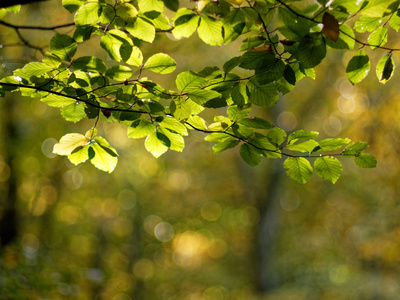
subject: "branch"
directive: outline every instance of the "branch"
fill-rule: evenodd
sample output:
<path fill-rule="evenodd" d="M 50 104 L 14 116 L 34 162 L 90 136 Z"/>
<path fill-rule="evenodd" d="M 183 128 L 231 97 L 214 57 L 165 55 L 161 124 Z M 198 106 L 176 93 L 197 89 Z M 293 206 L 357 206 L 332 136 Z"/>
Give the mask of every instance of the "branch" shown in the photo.
<path fill-rule="evenodd" d="M 17 29 L 37 30 L 54 30 L 60 28 L 68 27 L 73 26 L 76 24 L 74 23 L 70 23 L 59 25 L 47 27 L 43 26 L 26 26 L 11 24 L 7 22 L 0 20 L 0 25 L 1 25 L 12 28 Z"/>

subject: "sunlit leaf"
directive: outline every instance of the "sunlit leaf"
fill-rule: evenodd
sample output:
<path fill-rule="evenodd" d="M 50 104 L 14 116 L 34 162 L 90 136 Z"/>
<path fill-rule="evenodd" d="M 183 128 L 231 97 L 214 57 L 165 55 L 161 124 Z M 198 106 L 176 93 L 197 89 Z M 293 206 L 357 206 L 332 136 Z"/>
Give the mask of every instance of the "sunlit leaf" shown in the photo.
<path fill-rule="evenodd" d="M 301 139 L 314 139 L 318 137 L 319 133 L 315 131 L 311 131 L 299 130 L 290 134 L 288 138 L 288 143 L 289 143 L 294 140 Z"/>
<path fill-rule="evenodd" d="M 127 133 L 129 138 L 140 139 L 138 138 L 143 138 L 155 132 L 156 126 L 152 123 L 144 119 L 139 119 L 135 121 L 134 121 L 130 127 L 129 126 L 128 131 Z"/>
<path fill-rule="evenodd" d="M 96 2 L 89 2 L 79 8 L 75 15 L 74 21 L 77 26 L 89 25 L 93 25 L 97 23 L 98 22 L 101 11 L 101 7 L 100 3 Z"/>
<path fill-rule="evenodd" d="M 355 84 L 360 82 L 368 75 L 370 68 L 370 63 L 369 58 L 365 51 L 363 50 L 359 50 L 359 52 L 354 56 L 352 58 L 349 62 L 346 68 L 346 73 L 349 80 L 352 84 Z"/>
<path fill-rule="evenodd" d="M 85 146 L 74 152 L 68 155 L 68 157 L 69 161 L 75 165 L 77 165 L 86 161 L 90 158 L 89 157 L 88 151 L 90 146 L 89 145 L 85 145 Z"/>
<path fill-rule="evenodd" d="M 394 70 L 394 62 L 391 54 L 388 54 L 379 60 L 379 61 L 376 68 L 376 74 L 379 80 L 382 84 L 384 84 L 392 77 Z"/>
<path fill-rule="evenodd" d="M 145 146 L 146 150 L 150 152 L 153 156 L 157 158 L 163 154 L 167 151 L 170 145 L 170 143 L 167 137 L 159 132 L 154 132 L 148 136 L 145 141 Z"/>
<path fill-rule="evenodd" d="M 53 149 L 53 153 L 60 155 L 68 155 L 72 153 L 76 148 L 85 146 L 86 145 L 88 141 L 86 137 L 84 135 L 76 133 L 71 133 L 63 136 L 58 143 L 55 144 Z"/>
<path fill-rule="evenodd" d="M 368 39 L 368 42 L 371 48 L 371 49 L 375 49 L 379 47 L 379 46 L 383 46 L 387 41 L 387 33 L 388 35 L 387 28 L 385 27 L 381 27 L 371 33 Z"/>
<path fill-rule="evenodd" d="M 333 157 L 320 157 L 315 160 L 314 164 L 314 168 L 317 175 L 321 177 L 334 183 L 337 181 L 340 176 L 342 172 L 342 165 L 339 160 Z"/>
<path fill-rule="evenodd" d="M 105 139 L 100 137 L 96 137 L 95 139 L 97 143 L 93 143 L 91 146 L 95 153 L 94 157 L 90 159 L 91 163 L 97 168 L 103 171 L 110 173 L 114 170 L 117 164 L 118 160 L 118 158 L 115 149 L 109 146 Z M 106 150 L 108 149 L 109 151 Z"/>
<path fill-rule="evenodd" d="M 132 23 L 128 23 L 126 26 L 127 31 L 135 37 L 144 41 L 151 43 L 154 41 L 155 35 L 155 30 L 154 26 L 144 19 L 140 17 L 137 17 L 135 21 Z"/>
<path fill-rule="evenodd" d="M 61 114 L 65 120 L 72 122 L 78 122 L 83 119 L 86 115 L 84 107 L 84 105 L 80 103 L 73 103 L 68 105 L 61 108 Z"/>
<path fill-rule="evenodd" d="M 157 53 L 152 56 L 148 59 L 144 65 L 144 69 L 145 68 L 152 71 L 156 73 L 165 74 L 166 74 L 170 73 L 174 71 L 176 67 L 176 62 L 169 55 L 162 53 Z"/>
<path fill-rule="evenodd" d="M 309 162 L 309 161 L 304 158 L 293 158 L 291 157 L 286 159 L 284 163 L 284 167 L 288 176 L 292 179 L 302 184 L 304 184 L 312 177 L 313 171 L 313 170 Z"/>
<path fill-rule="evenodd" d="M 107 70 L 105 74 L 108 77 L 114 80 L 119 81 L 123 81 L 129 79 L 132 75 L 132 71 L 129 67 L 120 65 L 116 65 L 108 69 Z"/>
<path fill-rule="evenodd" d="M 222 24 L 221 22 L 207 16 L 202 15 L 201 18 L 200 24 L 197 31 L 200 38 L 206 43 L 212 46 L 219 46 L 223 43 L 222 28 Z"/>

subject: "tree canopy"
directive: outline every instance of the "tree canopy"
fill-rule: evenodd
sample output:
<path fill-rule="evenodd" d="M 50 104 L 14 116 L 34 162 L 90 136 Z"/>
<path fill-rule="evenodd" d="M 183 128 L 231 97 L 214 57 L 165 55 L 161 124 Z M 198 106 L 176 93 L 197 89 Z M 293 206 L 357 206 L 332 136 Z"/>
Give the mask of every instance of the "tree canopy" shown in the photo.
<path fill-rule="evenodd" d="M 251 166 L 257 166 L 263 158 L 272 159 L 285 158 L 284 167 L 288 176 L 300 183 L 306 183 L 314 172 L 320 177 L 335 183 L 342 173 L 342 165 L 338 158 L 352 158 L 360 168 L 376 167 L 376 158 L 364 152 L 369 145 L 363 141 L 352 142 L 349 138 L 334 138 L 318 139 L 318 132 L 310 130 L 286 131 L 278 127 L 262 110 L 274 107 L 280 96 L 291 92 L 299 81 L 306 77 L 313 78 L 320 76 L 313 69 L 323 62 L 329 49 L 354 52 L 345 69 L 348 79 L 353 85 L 361 82 L 367 75 L 371 68 L 375 68 L 378 81 L 384 84 L 393 76 L 394 68 L 393 52 L 400 50 L 387 45 L 389 29 L 400 30 L 399 1 L 388 0 L 356 1 L 316 1 L 312 3 L 301 1 L 264 0 L 256 1 L 230 0 L 211 1 L 202 0 L 182 6 L 177 0 L 101 1 L 63 0 L 62 4 L 73 16 L 73 23 L 55 25 L 50 27 L 13 24 L 0 20 L 1 25 L 13 27 L 25 46 L 38 50 L 38 58 L 11 72 L 3 69 L 0 84 L 0 97 L 9 92 L 19 92 L 26 97 L 38 98 L 49 106 L 59 108 L 62 117 L 67 121 L 78 122 L 85 118 L 93 119 L 93 126 L 84 133 L 69 133 L 63 136 L 54 147 L 54 153 L 67 156 L 74 165 L 89 161 L 100 170 L 112 173 L 118 162 L 118 153 L 105 139 L 97 134 L 97 122 L 115 122 L 127 127 L 127 137 L 134 139 L 145 139 L 144 146 L 155 158 L 170 150 L 183 152 L 186 137 L 191 130 L 205 133 L 205 141 L 212 142 L 215 154 L 237 146 L 243 160 Z M 233 42 L 238 45 L 241 55 L 230 58 L 219 67 L 206 66 L 201 70 L 186 70 L 175 75 L 175 90 L 166 89 L 154 79 L 143 75 L 144 69 L 161 75 L 176 72 L 177 59 L 166 53 L 146 54 L 146 45 L 153 43 L 162 35 L 169 35 L 171 44 L 194 34 L 211 47 L 219 47 Z M 46 47 L 35 46 L 20 34 L 20 29 L 32 29 L 56 31 Z M 81 51 L 82 45 L 92 42 L 104 50 L 109 60 L 91 55 L 90 51 Z M 371 65 L 366 49 L 385 52 L 375 67 Z M 19 6 L 0 9 L 0 18 L 9 13 L 18 13 Z M 56 32 L 61 28 L 73 28 L 70 34 Z"/>

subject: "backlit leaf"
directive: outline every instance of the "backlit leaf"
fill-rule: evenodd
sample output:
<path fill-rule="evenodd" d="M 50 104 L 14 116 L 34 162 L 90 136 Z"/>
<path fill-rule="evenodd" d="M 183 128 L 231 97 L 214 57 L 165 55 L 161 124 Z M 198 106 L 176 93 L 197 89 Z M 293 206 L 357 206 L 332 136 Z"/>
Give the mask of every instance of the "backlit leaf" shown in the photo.
<path fill-rule="evenodd" d="M 201 18 L 200 24 L 197 31 L 199 36 L 205 43 L 210 45 L 213 46 L 219 46 L 223 43 L 222 28 L 222 23 L 219 21 L 214 19 L 207 16 L 202 15 Z"/>
<path fill-rule="evenodd" d="M 156 73 L 165 74 L 166 74 L 170 73 L 174 71 L 176 67 L 176 62 L 169 55 L 162 53 L 157 53 L 149 58 L 144 65 L 144 69 L 145 68 L 152 71 Z"/>
<path fill-rule="evenodd" d="M 313 170 L 309 162 L 309 161 L 304 158 L 293 158 L 291 157 L 286 159 L 284 163 L 284 167 L 288 176 L 292 179 L 302 184 L 304 184 L 312 177 L 313 171 Z"/>
<path fill-rule="evenodd" d="M 355 84 L 360 82 L 368 75 L 370 68 L 370 63 L 369 58 L 365 51 L 363 50 L 359 50 L 359 52 L 354 56 L 352 58 L 349 62 L 346 68 L 346 73 L 349 80 L 352 84 Z"/>
<path fill-rule="evenodd" d="M 70 61 L 76 52 L 77 48 L 77 44 L 74 39 L 69 36 L 64 34 L 60 34 L 56 33 L 52 38 L 50 42 L 50 48 L 51 52 L 62 60 L 65 60 Z"/>
<path fill-rule="evenodd" d="M 379 61 L 376 68 L 376 74 L 379 80 L 382 84 L 384 84 L 392 77 L 394 70 L 394 62 L 391 54 L 388 54 L 379 60 Z"/>
<path fill-rule="evenodd" d="M 368 154 L 363 153 L 358 156 L 355 157 L 355 162 L 358 167 L 365 168 L 372 168 L 376 167 L 377 161 L 375 157 L 369 154 Z"/>
<path fill-rule="evenodd" d="M 320 157 L 315 160 L 314 164 L 314 168 L 317 175 L 321 177 L 334 183 L 337 181 L 340 176 L 342 172 L 342 165 L 339 160 L 333 157 Z"/>
<path fill-rule="evenodd" d="M 85 146 L 86 145 L 88 141 L 86 137 L 84 135 L 76 133 L 71 133 L 63 136 L 58 143 L 55 144 L 53 149 L 53 153 L 60 155 L 68 155 L 72 153 L 76 148 Z"/>
<path fill-rule="evenodd" d="M 245 143 L 240 147 L 240 154 L 243 160 L 248 164 L 253 167 L 254 167 L 260 163 L 262 159 L 262 155 L 260 151 L 261 150 L 256 149 L 255 147 Z"/>

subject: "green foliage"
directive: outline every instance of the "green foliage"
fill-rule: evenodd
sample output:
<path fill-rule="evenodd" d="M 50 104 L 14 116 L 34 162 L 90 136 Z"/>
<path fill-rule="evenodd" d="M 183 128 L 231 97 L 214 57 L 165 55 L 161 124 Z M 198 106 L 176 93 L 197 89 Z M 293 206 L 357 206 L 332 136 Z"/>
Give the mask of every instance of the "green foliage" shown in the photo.
<path fill-rule="evenodd" d="M 264 118 L 254 117 L 253 110 L 274 107 L 281 94 L 289 93 L 303 77 L 317 77 L 313 68 L 324 62 L 328 48 L 351 50 L 357 43 L 377 51 L 388 42 L 388 26 L 399 31 L 398 1 L 334 1 L 325 9 L 326 1 L 309 4 L 295 5 L 290 1 L 223 1 L 219 4 L 203 0 L 180 9 L 178 1 L 142 0 L 130 3 L 125 1 L 97 1 L 63 0 L 63 6 L 74 15 L 75 30 L 72 35 L 56 33 L 49 42 L 50 52 L 45 53 L 41 61 L 33 61 L 0 80 L 0 93 L 19 90 L 24 96 L 38 97 L 49 106 L 60 108 L 64 120 L 77 122 L 87 117 L 97 124 L 101 119 L 127 126 L 127 136 L 134 139 L 145 138 L 145 148 L 157 158 L 169 149 L 181 152 L 184 148 L 184 139 L 189 128 L 209 135 L 204 140 L 214 142 L 213 151 L 218 153 L 240 145 L 240 156 L 251 166 L 257 166 L 264 158 L 288 157 L 284 164 L 287 174 L 296 181 L 304 183 L 311 177 L 313 170 L 308 160 L 316 157 L 314 168 L 320 177 L 335 183 L 342 172 L 341 163 L 327 151 L 335 151 L 348 144 L 351 140 L 338 138 L 317 141 L 318 132 L 304 130 L 288 133 Z M 175 75 L 176 91 L 167 90 L 142 74 L 145 69 L 160 74 L 174 74 L 178 63 L 167 53 L 143 54 L 148 44 L 156 41 L 159 35 L 170 32 L 175 39 L 188 38 L 196 32 L 202 41 L 211 46 L 221 46 L 242 38 L 240 50 L 244 52 L 221 63 L 222 70 L 217 67 L 206 67 L 201 71 L 187 70 Z M 117 152 L 101 137 L 66 134 L 56 146 L 55 153 L 67 156 L 75 164 L 89 160 L 99 169 L 111 173 L 117 162 Z M 372 65 L 365 49 L 360 49 L 350 60 L 345 71 L 351 84 L 357 84 L 366 77 Z M 356 165 L 362 167 L 373 167 L 376 163 L 371 155 L 362 153 L 367 143 L 353 143 L 334 156 L 355 157 Z M 376 72 L 379 82 L 386 83 L 393 75 L 395 66 L 391 51 L 377 63 Z M 88 40 L 99 45 L 109 59 L 105 60 L 90 53 L 77 52 L 80 45 Z M 222 108 L 226 115 L 216 115 L 213 122 L 208 125 L 200 113 Z M 366 43 L 361 41 L 355 33 L 371 32 Z M 243 78 L 234 73 L 238 69 L 245 70 L 248 75 Z M 358 17 L 355 23 L 346 22 L 354 17 Z M 173 12 L 164 15 L 166 8 Z"/>

